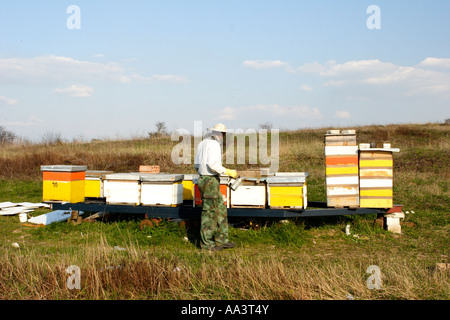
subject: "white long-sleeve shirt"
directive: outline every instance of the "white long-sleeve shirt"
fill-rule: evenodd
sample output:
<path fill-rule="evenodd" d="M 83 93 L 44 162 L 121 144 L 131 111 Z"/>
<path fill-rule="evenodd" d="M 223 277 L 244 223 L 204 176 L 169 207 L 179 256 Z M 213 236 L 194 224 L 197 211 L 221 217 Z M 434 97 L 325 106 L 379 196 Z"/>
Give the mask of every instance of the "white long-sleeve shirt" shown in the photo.
<path fill-rule="evenodd" d="M 213 135 L 203 140 L 198 144 L 197 148 L 197 152 L 195 158 L 195 163 L 194 165 L 197 171 L 201 175 L 219 175 L 224 173 L 225 169 L 222 165 L 222 152 L 220 143 L 215 139 L 219 138 Z"/>

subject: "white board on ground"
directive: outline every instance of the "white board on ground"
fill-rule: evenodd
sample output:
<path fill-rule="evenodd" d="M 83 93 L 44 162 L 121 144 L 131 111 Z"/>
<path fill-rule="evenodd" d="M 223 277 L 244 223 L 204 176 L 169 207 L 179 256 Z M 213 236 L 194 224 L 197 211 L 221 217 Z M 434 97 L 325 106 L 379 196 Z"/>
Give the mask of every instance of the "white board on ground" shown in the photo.
<path fill-rule="evenodd" d="M 64 221 L 70 218 L 71 216 L 71 211 L 67 210 L 57 210 L 39 216 L 28 219 L 28 223 L 47 225 L 56 222 Z M 80 210 L 79 215 L 80 215 L 84 214 Z"/>
<path fill-rule="evenodd" d="M 30 208 L 42 208 L 40 207 L 50 208 L 50 206 L 49 204 L 41 203 L 37 203 L 24 202 L 20 203 L 17 203 L 18 207 L 19 206 Z"/>
<path fill-rule="evenodd" d="M 0 209 L 13 207 L 17 206 L 17 204 L 10 202 L 1 202 L 0 205 Z"/>
<path fill-rule="evenodd" d="M 25 209 L 21 208 L 23 209 L 17 208 L 5 208 L 1 210 L 0 211 L 0 216 L 3 216 L 16 215 L 20 213 Z"/>

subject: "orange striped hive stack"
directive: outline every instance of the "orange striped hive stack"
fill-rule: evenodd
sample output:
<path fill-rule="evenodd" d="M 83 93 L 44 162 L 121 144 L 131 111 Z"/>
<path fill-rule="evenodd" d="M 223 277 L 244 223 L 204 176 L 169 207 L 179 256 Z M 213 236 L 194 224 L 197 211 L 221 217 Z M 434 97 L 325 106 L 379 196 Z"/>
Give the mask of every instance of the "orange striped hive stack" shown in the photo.
<path fill-rule="evenodd" d="M 359 179 L 358 156 L 358 149 L 355 130 L 329 130 L 325 136 L 326 181 L 327 206 L 339 208 L 346 207 L 359 207 Z"/>
<path fill-rule="evenodd" d="M 384 144 L 383 148 L 370 148 L 370 144 L 360 144 L 359 157 L 360 198 L 360 207 L 367 208 L 393 208 L 393 152 L 399 152 L 399 149 L 395 148 L 390 148 L 390 144 Z"/>

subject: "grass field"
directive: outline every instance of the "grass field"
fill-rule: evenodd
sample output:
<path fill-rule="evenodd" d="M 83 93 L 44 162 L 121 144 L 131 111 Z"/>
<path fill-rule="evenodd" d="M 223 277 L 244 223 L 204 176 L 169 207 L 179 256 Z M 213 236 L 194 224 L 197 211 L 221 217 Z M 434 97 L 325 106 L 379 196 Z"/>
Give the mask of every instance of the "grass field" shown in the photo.
<path fill-rule="evenodd" d="M 437 268 L 439 263 L 449 263 L 450 234 L 449 213 L 449 190 L 450 126 L 441 124 L 410 124 L 400 125 L 356 127 L 359 142 L 369 142 L 387 138 L 401 152 L 394 155 L 394 203 L 404 205 L 404 212 L 408 211 L 402 225 L 402 234 L 393 234 L 373 224 L 374 216 L 345 216 L 329 218 L 322 217 L 290 220 L 286 223 L 263 221 L 230 221 L 230 239 L 238 244 L 236 248 L 213 254 L 199 250 L 196 245 L 197 229 L 193 224 L 181 225 L 177 222 L 163 221 L 158 227 L 139 230 L 140 216 L 113 215 L 107 220 L 73 226 L 63 222 L 39 228 L 24 227 L 20 224 L 17 216 L 0 216 L 0 299 L 153 299 L 168 300 L 191 299 L 266 299 L 271 300 L 324 299 L 405 299 L 446 300 L 450 298 L 450 271 Z M 176 143 L 167 138 L 135 139 L 125 141 L 98 141 L 90 143 L 27 144 L 3 145 L 0 150 L 0 202 L 40 202 L 42 198 L 41 164 L 68 164 L 87 165 L 90 170 L 137 171 L 139 164 L 159 164 L 162 172 L 181 173 L 194 173 L 192 165 L 174 165 L 171 160 L 171 150 Z M 323 136 L 327 128 L 280 132 L 280 171 L 308 171 L 308 200 L 325 202 Z M 71 289 L 66 285 L 70 275 L 65 269 L 74 265 L 79 267 L 81 278 L 80 289 Z M 366 270 L 373 265 L 378 266 L 381 274 L 381 288 L 370 290 L 367 283 L 371 275 Z M 251 165 L 238 165 L 237 169 L 249 169 Z M 344 230 L 348 223 L 351 233 L 349 237 Z M 32 214 L 37 215 L 47 211 L 40 209 Z M 11 244 L 18 243 L 19 249 Z"/>

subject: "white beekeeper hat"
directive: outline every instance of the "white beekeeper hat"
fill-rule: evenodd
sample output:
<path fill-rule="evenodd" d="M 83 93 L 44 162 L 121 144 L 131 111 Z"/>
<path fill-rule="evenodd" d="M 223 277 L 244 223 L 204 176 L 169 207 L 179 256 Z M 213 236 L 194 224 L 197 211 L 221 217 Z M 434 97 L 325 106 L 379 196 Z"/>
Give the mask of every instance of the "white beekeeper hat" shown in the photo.
<path fill-rule="evenodd" d="M 227 131 L 226 127 L 225 125 L 221 123 L 217 123 L 214 127 L 215 128 L 210 128 L 210 130 L 217 132 L 226 133 Z"/>

